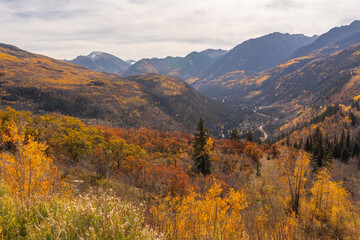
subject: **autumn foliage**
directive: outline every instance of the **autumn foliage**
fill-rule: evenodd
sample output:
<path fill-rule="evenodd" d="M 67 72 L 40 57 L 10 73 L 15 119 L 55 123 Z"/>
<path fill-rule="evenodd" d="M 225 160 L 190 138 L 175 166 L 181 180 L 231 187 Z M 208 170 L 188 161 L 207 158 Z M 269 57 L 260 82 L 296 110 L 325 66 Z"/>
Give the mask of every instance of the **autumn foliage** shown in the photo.
<path fill-rule="evenodd" d="M 10 120 L 6 125 L 4 129 L 5 134 L 2 135 L 2 141 L 7 144 L 12 146 L 11 149 L 0 154 L 1 162 L 2 178 L 5 183 L 9 185 L 12 192 L 23 202 L 29 205 L 35 198 L 43 196 L 49 196 L 54 190 L 55 184 L 60 180 L 57 171 L 57 167 L 53 164 L 53 160 L 46 155 L 47 144 L 35 141 L 32 136 L 26 136 L 25 131 L 26 123 L 17 125 L 14 120 Z"/>
<path fill-rule="evenodd" d="M 29 222 L 55 232 L 66 239 L 61 226 L 73 237 L 79 236 L 84 237 L 86 233 L 102 239 L 101 229 L 105 228 L 119 236 L 154 236 L 153 234 L 140 232 L 139 226 L 150 226 L 161 238 L 170 239 L 311 239 L 330 238 L 349 239 L 360 236 L 358 228 L 359 217 L 356 200 L 352 195 L 351 188 L 335 179 L 335 173 L 324 167 L 315 172 L 311 168 L 311 153 L 278 144 L 260 144 L 238 140 L 227 140 L 208 137 L 203 149 L 212 161 L 211 173 L 206 176 L 194 171 L 193 150 L 194 137 L 190 134 L 158 131 L 145 128 L 133 129 L 87 125 L 75 118 L 53 115 L 36 116 L 26 112 L 18 112 L 10 109 L 0 112 L 1 128 L 1 187 L 6 186 L 15 200 L 24 203 L 25 208 L 39 217 L 38 223 L 29 217 Z M 117 196 L 109 200 L 102 192 L 97 198 L 93 189 L 104 190 L 135 202 L 138 206 L 127 210 L 120 220 L 110 207 L 121 210 L 124 206 Z M 75 191 L 72 197 L 80 206 L 69 204 L 66 195 L 58 194 L 64 181 Z M 19 236 L 21 225 L 16 231 L 6 225 L 0 214 L 0 229 L 6 229 L 2 236 Z M 127 218 L 136 223 L 136 232 L 122 231 Z M 0 213 L 5 214 L 10 213 L 3 206 L 14 206 L 3 199 L 0 190 Z M 36 233 L 28 228 L 27 237 Z M 141 213 L 140 218 L 135 218 L 136 213 Z M 75 226 L 83 232 L 75 232 Z M 60 217 L 55 211 L 63 212 Z M 56 202 L 54 196 L 62 200 Z M 42 232 L 42 236 L 49 236 Z"/>

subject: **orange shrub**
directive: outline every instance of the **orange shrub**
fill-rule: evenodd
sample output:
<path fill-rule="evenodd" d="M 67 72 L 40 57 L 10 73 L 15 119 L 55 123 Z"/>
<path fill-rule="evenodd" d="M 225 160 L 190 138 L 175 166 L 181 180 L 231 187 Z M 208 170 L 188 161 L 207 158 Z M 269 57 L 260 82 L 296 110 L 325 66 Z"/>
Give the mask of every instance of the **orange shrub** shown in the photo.
<path fill-rule="evenodd" d="M 152 192 L 157 193 L 162 195 L 166 195 L 169 193 L 173 196 L 184 195 L 188 193 L 190 186 L 189 180 L 189 176 L 184 172 L 181 166 L 176 166 L 172 165 L 168 166 L 164 165 L 158 166 L 153 166 L 147 169 L 143 182 L 143 186 Z"/>

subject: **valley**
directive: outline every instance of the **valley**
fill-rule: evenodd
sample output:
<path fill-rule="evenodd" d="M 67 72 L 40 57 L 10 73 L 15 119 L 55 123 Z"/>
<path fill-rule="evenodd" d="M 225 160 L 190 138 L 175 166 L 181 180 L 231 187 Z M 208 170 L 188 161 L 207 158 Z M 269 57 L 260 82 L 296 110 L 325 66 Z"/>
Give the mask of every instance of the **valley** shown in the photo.
<path fill-rule="evenodd" d="M 347 25 L 335 27 L 320 35 L 293 34 L 276 32 L 243 41 L 229 50 L 211 49 L 190 52 L 183 57 L 175 56 L 144 58 L 138 61 L 124 60 L 112 54 L 96 51 L 68 60 L 59 60 L 25 50 L 9 44 L 0 43 L 0 239 L 210 239 L 360 239 L 360 20 Z M 131 3 L 136 8 L 142 8 L 138 1 Z"/>

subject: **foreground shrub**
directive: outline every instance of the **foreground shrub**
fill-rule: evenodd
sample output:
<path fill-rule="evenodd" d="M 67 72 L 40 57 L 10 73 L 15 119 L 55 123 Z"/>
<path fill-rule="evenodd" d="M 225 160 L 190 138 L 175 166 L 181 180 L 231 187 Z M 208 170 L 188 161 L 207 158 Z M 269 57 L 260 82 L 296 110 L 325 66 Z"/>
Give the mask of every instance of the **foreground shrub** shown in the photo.
<path fill-rule="evenodd" d="M 79 196 L 71 200 L 53 200 L 47 203 L 42 202 L 35 205 L 31 209 L 27 210 L 23 205 L 19 204 L 7 194 L 0 195 L 0 238 L 3 239 L 155 239 L 159 237 L 148 227 L 144 224 L 143 211 L 138 207 L 126 202 L 122 201 L 108 193 L 90 193 L 84 196 Z"/>
<path fill-rule="evenodd" d="M 236 191 L 230 188 L 226 194 L 220 184 L 215 181 L 209 190 L 203 195 L 197 193 L 193 191 L 188 195 L 184 197 L 167 197 L 161 200 L 159 204 L 153 207 L 151 211 L 155 218 L 159 226 L 159 230 L 165 233 L 168 239 L 241 239 L 245 238 L 244 229 L 241 213 L 247 206 L 245 191 Z"/>

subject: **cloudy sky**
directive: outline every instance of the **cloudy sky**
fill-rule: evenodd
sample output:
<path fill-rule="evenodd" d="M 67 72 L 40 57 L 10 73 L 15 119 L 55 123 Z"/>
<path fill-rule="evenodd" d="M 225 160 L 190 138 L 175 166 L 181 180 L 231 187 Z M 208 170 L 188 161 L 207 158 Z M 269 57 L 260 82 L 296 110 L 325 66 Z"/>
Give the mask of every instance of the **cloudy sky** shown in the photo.
<path fill-rule="evenodd" d="M 334 26 L 347 25 L 356 19 L 360 19 L 360 0 L 201 0 L 0 0 L 0 42 L 11 44 L 32 52 L 39 53 L 60 59 L 71 59 L 79 55 L 86 55 L 95 50 L 108 52 L 124 59 L 133 59 L 137 60 L 147 57 L 183 56 L 194 50 L 199 51 L 209 48 L 217 48 L 230 49 L 247 39 L 257 37 L 273 32 L 303 33 L 309 35 L 324 33 Z"/>

